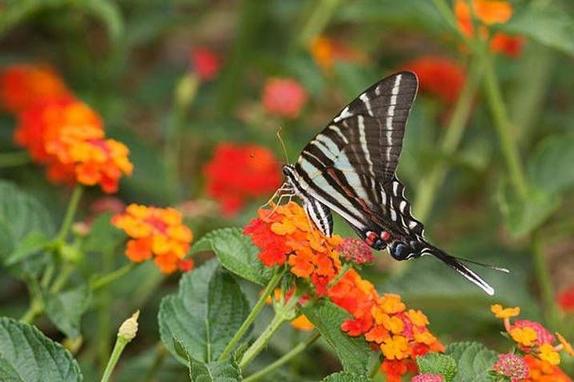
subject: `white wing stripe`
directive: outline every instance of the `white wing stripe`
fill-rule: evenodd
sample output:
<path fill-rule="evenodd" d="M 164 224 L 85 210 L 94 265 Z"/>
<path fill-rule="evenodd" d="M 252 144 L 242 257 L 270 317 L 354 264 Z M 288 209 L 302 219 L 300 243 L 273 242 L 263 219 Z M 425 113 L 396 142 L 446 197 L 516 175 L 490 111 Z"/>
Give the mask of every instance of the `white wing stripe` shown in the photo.
<path fill-rule="evenodd" d="M 365 156 L 365 159 L 368 164 L 369 168 L 369 172 L 374 179 L 375 177 L 374 169 L 373 167 L 373 163 L 370 157 L 370 153 L 367 144 L 365 129 L 364 119 L 362 115 L 360 115 L 358 117 L 359 136 L 360 144 Z"/>

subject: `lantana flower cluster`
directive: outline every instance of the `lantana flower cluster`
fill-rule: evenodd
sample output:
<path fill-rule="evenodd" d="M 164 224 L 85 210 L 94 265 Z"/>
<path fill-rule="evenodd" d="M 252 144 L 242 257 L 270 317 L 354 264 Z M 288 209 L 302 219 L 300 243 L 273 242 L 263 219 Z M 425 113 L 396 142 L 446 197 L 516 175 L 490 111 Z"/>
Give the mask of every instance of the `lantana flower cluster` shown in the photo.
<path fill-rule="evenodd" d="M 302 207 L 295 203 L 290 202 L 284 205 L 275 206 L 271 209 L 260 209 L 257 217 L 245 228 L 245 232 L 260 250 L 259 257 L 263 264 L 268 267 L 287 265 L 291 273 L 301 279 L 308 280 L 315 288 L 315 293 L 319 296 L 325 297 L 349 313 L 351 317 L 342 324 L 341 329 L 350 336 L 362 336 L 376 350 L 381 352 L 385 358 L 381 368 L 386 375 L 389 381 L 399 381 L 401 377 L 409 371 L 416 371 L 415 357 L 431 351 L 443 351 L 443 346 L 428 329 L 428 319 L 421 311 L 408 309 L 399 296 L 392 294 L 379 295 L 373 284 L 363 278 L 353 269 L 345 270 L 342 266 L 339 249 L 357 251 L 352 245 L 343 245 L 343 239 L 339 236 L 325 237 L 313 226 Z M 367 257 L 362 253 L 361 259 Z"/>
<path fill-rule="evenodd" d="M 517 320 L 511 321 L 511 318 L 518 316 L 520 313 L 520 307 L 505 308 L 498 304 L 494 304 L 491 309 L 495 316 L 503 320 L 505 329 L 509 336 L 516 344 L 518 349 L 523 356 L 529 370 L 528 381 L 536 382 L 541 381 L 549 381 L 564 382 L 571 381 L 558 366 L 561 360 L 560 352 L 563 351 L 574 357 L 574 350 L 569 342 L 558 333 L 553 334 L 541 324 L 537 322 L 528 320 Z"/>
<path fill-rule="evenodd" d="M 129 150 L 124 144 L 106 137 L 101 118 L 86 104 L 76 99 L 52 69 L 28 65 L 16 65 L 4 69 L 0 75 L 0 88 L 1 102 L 5 109 L 15 114 L 18 122 L 14 135 L 15 142 L 28 150 L 33 160 L 47 167 L 47 175 L 50 180 L 57 183 L 78 183 L 90 186 L 99 185 L 105 193 L 117 192 L 119 179 L 124 175 L 130 175 L 134 167 L 128 158 Z"/>
<path fill-rule="evenodd" d="M 513 8 L 511 3 L 506 0 L 455 0 L 454 9 L 459 29 L 463 35 L 470 37 L 477 35 L 482 39 L 486 39 L 490 38 L 489 42 L 491 51 L 504 54 L 511 57 L 516 57 L 520 55 L 524 42 L 524 38 L 520 36 L 513 36 L 500 32 L 495 32 L 489 37 L 490 33 L 489 27 L 494 24 L 503 24 L 509 21 L 513 14 Z M 475 28 L 473 22 L 473 13 L 480 24 Z"/>
<path fill-rule="evenodd" d="M 131 261 L 138 263 L 153 258 L 156 265 L 163 273 L 171 273 L 178 269 L 189 272 L 193 267 L 193 261 L 185 258 L 193 238 L 192 232 L 183 222 L 181 213 L 172 208 L 161 208 L 130 204 L 123 213 L 115 215 L 112 219 L 112 224 L 126 233 L 130 238 L 127 243 L 125 254 Z"/>
<path fill-rule="evenodd" d="M 223 213 L 229 216 L 238 213 L 247 201 L 272 192 L 280 185 L 281 181 L 280 165 L 272 152 L 265 148 L 257 145 L 245 145 L 229 143 L 222 143 L 216 147 L 213 157 L 203 169 L 206 180 L 206 188 L 207 194 L 219 202 Z"/>

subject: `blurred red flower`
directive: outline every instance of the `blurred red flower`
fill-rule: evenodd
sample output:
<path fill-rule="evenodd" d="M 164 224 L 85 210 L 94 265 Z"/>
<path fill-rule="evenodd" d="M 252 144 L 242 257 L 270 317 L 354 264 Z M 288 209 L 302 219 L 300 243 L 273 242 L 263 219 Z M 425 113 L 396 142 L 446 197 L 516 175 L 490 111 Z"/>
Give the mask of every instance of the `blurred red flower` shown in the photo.
<path fill-rule="evenodd" d="M 0 71 L 0 102 L 7 111 L 14 113 L 19 113 L 32 106 L 47 99 L 71 99 L 72 95 L 65 85 L 61 78 L 50 68 L 46 66 L 40 66 L 21 64 L 7 67 Z"/>
<path fill-rule="evenodd" d="M 557 301 L 561 309 L 566 312 L 574 312 L 574 285 L 573 285 L 559 293 L 557 297 Z"/>
<path fill-rule="evenodd" d="M 442 101 L 448 104 L 453 103 L 457 100 L 464 85 L 466 75 L 462 66 L 455 61 L 449 58 L 437 56 L 422 56 L 404 64 L 402 68 L 415 72 L 419 79 L 421 92 L 428 93 L 437 97 Z"/>
<path fill-rule="evenodd" d="M 262 101 L 264 107 L 268 113 L 287 118 L 294 119 L 298 117 L 308 98 L 307 92 L 296 80 L 289 78 L 269 78 L 264 87 Z"/>
<path fill-rule="evenodd" d="M 214 79 L 220 71 L 221 63 L 219 56 L 215 54 L 212 50 L 206 47 L 197 47 L 192 49 L 190 57 L 194 69 L 197 74 L 201 80 L 205 81 L 209 81 Z"/>
<path fill-rule="evenodd" d="M 455 5 L 455 13 L 460 31 L 466 36 L 471 37 L 475 35 L 473 20 L 473 9 L 478 22 L 482 24 L 478 26 L 478 35 L 486 40 L 489 36 L 489 26 L 495 24 L 502 24 L 508 22 L 512 16 L 513 12 L 512 4 L 505 0 L 471 0 L 470 4 L 468 0 L 456 0 Z M 504 54 L 511 57 L 517 57 L 521 52 L 524 41 L 523 37 L 519 36 L 513 36 L 500 32 L 496 32 L 491 36 L 490 47 L 493 52 Z"/>
<path fill-rule="evenodd" d="M 71 99 L 55 99 L 37 103 L 20 113 L 18 126 L 15 131 L 15 142 L 28 149 L 32 158 L 47 167 L 48 178 L 57 183 L 78 183 L 86 185 L 100 185 L 103 191 L 110 193 L 117 192 L 118 183 L 121 176 L 131 174 L 133 167 L 128 158 L 129 150 L 124 144 L 112 139 L 106 139 L 100 117 L 88 106 L 82 102 Z"/>
<path fill-rule="evenodd" d="M 280 164 L 271 151 L 261 146 L 249 144 L 242 145 L 230 143 L 221 143 L 216 149 L 212 159 L 203 169 L 207 182 L 206 186 L 207 194 L 219 202 L 224 213 L 228 215 L 232 215 L 238 212 L 248 200 L 273 192 L 281 183 L 281 177 Z"/>

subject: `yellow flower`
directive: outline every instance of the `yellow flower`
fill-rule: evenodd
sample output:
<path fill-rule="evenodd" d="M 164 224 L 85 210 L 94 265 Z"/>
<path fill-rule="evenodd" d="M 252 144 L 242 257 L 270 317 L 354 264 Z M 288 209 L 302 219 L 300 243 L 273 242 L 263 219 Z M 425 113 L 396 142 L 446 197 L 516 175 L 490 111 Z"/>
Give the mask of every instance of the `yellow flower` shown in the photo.
<path fill-rule="evenodd" d="M 562 349 L 566 351 L 570 356 L 574 356 L 574 350 L 572 346 L 563 336 L 556 332 L 555 334 L 559 341 L 562 346 Z"/>
<path fill-rule="evenodd" d="M 553 346 L 549 344 L 544 344 L 539 347 L 539 358 L 553 365 L 558 365 L 560 362 L 560 356 L 558 352 L 556 352 Z"/>
<path fill-rule="evenodd" d="M 404 311 L 406 308 L 405 304 L 401 301 L 401 297 L 396 294 L 384 294 L 381 299 L 379 304 L 382 309 L 385 313 L 392 314 L 398 313 Z"/>
<path fill-rule="evenodd" d="M 494 313 L 496 317 L 501 319 L 505 319 L 517 316 L 520 314 L 520 308 L 518 307 L 508 308 L 504 308 L 499 304 L 495 304 L 491 306 L 491 308 L 492 313 Z"/>
<path fill-rule="evenodd" d="M 432 344 L 436 341 L 436 337 L 431 334 L 428 330 L 426 330 L 420 333 L 415 333 L 414 336 L 416 342 L 421 343 L 428 345 Z"/>
<path fill-rule="evenodd" d="M 386 359 L 396 359 L 398 360 L 406 358 L 409 356 L 409 351 L 407 339 L 404 337 L 395 335 L 390 338 L 384 340 L 380 347 L 381 350 Z"/>
<path fill-rule="evenodd" d="M 426 315 L 419 310 L 415 310 L 411 309 L 406 313 L 413 324 L 413 325 L 418 326 L 425 326 L 429 324 L 429 321 Z"/>
<path fill-rule="evenodd" d="M 524 346 L 529 347 L 534 345 L 537 338 L 537 335 L 535 330 L 529 327 L 517 327 L 511 329 L 509 333 L 515 342 L 519 344 Z"/>
<path fill-rule="evenodd" d="M 291 321 L 291 325 L 295 328 L 299 330 L 306 331 L 310 331 L 314 329 L 314 326 L 306 316 L 302 314 L 297 317 Z"/>

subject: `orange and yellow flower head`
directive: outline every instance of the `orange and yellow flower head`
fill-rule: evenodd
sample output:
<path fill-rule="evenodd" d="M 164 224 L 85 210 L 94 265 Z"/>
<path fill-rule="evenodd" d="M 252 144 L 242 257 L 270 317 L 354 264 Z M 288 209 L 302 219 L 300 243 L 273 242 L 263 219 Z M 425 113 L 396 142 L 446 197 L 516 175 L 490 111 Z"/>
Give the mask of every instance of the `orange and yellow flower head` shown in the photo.
<path fill-rule="evenodd" d="M 164 273 L 171 273 L 178 269 L 186 271 L 190 270 L 194 264 L 185 258 L 193 238 L 192 232 L 183 222 L 181 213 L 172 208 L 161 208 L 132 204 L 126 208 L 125 212 L 115 215 L 112 219 L 112 224 L 126 233 L 130 238 L 127 243 L 125 254 L 132 261 L 138 263 L 153 258 L 159 269 Z"/>
<path fill-rule="evenodd" d="M 47 66 L 20 64 L 7 67 L 0 71 L 0 103 L 4 109 L 12 113 L 19 113 L 41 102 L 52 99 L 71 99 L 72 95 L 56 72 Z"/>

